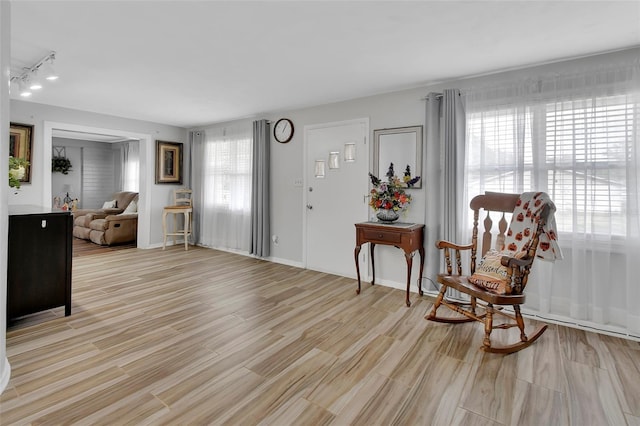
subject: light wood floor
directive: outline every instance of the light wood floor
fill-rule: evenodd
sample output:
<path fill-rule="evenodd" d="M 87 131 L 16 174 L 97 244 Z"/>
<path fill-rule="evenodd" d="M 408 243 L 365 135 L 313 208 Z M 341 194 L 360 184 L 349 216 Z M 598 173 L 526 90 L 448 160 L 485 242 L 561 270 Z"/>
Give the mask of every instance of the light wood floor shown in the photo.
<path fill-rule="evenodd" d="M 74 258 L 73 316 L 65 318 L 59 308 L 14 324 L 7 332 L 7 350 L 12 369 L 11 381 L 0 399 L 0 424 L 159 424 L 388 425 L 452 424 L 473 425 L 640 425 L 640 343 L 553 325 L 533 346 L 510 356 L 487 354 L 478 350 L 483 337 L 480 324 L 448 325 L 423 320 L 431 302 L 414 294 L 412 308 L 405 307 L 403 291 L 367 284 L 359 296 L 355 294 L 355 280 L 290 267 L 208 249 L 172 247 L 165 251 L 130 249 Z"/>
<path fill-rule="evenodd" d="M 126 249 L 134 248 L 138 245 L 135 242 L 118 245 L 110 246 L 102 246 L 94 243 L 90 241 L 77 238 L 73 237 L 73 257 L 77 257 L 98 254 Z"/>

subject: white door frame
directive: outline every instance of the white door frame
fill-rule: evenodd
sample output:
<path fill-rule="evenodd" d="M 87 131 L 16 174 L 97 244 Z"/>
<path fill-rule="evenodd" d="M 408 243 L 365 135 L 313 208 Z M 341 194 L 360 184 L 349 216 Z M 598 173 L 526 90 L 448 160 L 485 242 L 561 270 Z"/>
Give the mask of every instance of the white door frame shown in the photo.
<path fill-rule="evenodd" d="M 366 161 L 368 171 L 369 170 L 370 158 L 370 144 L 369 117 L 362 118 L 340 121 L 330 122 L 304 126 L 303 161 L 303 198 L 302 203 L 303 233 L 303 244 L 302 263 L 306 269 L 308 265 L 307 258 L 307 218 L 308 188 L 310 184 L 307 178 L 310 165 L 307 157 L 308 153 L 308 135 L 309 131 L 320 129 L 358 124 L 362 124 L 365 129 L 365 140 L 366 152 L 357 151 L 357 161 Z M 362 250 L 360 256 L 360 270 L 364 272 L 363 265 L 367 265 L 367 250 Z M 355 248 L 355 227 L 354 229 L 354 250 Z"/>
<path fill-rule="evenodd" d="M 44 172 L 43 205 L 51 205 L 52 196 L 51 179 L 52 135 L 54 129 L 108 135 L 120 136 L 125 138 L 138 139 L 140 143 L 139 183 L 140 187 L 138 208 L 138 224 L 137 247 L 142 248 L 150 248 L 151 201 L 150 196 L 152 192 L 152 178 L 147 178 L 148 170 L 154 169 L 150 165 L 154 164 L 152 144 L 152 138 L 150 134 L 137 133 L 128 131 L 99 128 L 75 124 L 45 121 L 44 126 L 44 160 L 45 168 Z"/>

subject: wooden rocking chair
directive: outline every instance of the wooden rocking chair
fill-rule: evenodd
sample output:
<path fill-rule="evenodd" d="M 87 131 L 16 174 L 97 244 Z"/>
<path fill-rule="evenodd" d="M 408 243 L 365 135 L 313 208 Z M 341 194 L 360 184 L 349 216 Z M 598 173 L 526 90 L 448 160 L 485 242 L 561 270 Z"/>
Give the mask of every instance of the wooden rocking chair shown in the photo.
<path fill-rule="evenodd" d="M 541 336 L 548 326 L 542 324 L 530 337 L 525 334 L 525 325 L 519 308 L 525 301 L 524 291 L 527 284 L 528 276 L 537 251 L 540 247 L 539 256 L 551 260 L 562 257 L 556 242 L 554 213 L 556 208 L 545 193 L 508 194 L 496 193 L 486 193 L 472 199 L 470 206 L 473 211 L 473 231 L 471 244 L 461 245 L 439 240 L 435 245 L 444 251 L 447 272 L 438 275 L 437 280 L 442 286 L 431 311 L 425 318 L 434 321 L 452 323 L 475 321 L 484 323 L 485 335 L 482 348 L 486 352 L 509 353 L 518 351 L 528 346 Z M 517 326 L 520 330 L 520 341 L 507 346 L 492 346 L 490 336 L 493 329 L 507 329 Z M 449 287 L 470 296 L 470 303 L 465 304 L 447 300 L 444 295 Z M 438 317 L 436 313 L 441 304 L 465 316 L 461 317 Z M 470 251 L 470 274 L 466 276 L 462 274 L 461 251 Z M 490 216 L 493 211 L 501 216 L 496 230 L 495 249 L 491 250 L 493 221 Z M 484 213 L 484 231 L 481 237 L 481 247 L 478 246 L 478 223 L 481 209 Z M 508 319 L 505 323 L 494 325 L 493 321 L 496 314 Z M 508 231 L 506 213 L 514 213 Z M 451 250 L 455 255 L 456 274 L 453 273 Z M 503 306 L 512 306 L 513 313 L 504 311 Z M 476 266 L 479 248 L 482 261 Z M 482 307 L 481 313 L 475 312 Z"/>

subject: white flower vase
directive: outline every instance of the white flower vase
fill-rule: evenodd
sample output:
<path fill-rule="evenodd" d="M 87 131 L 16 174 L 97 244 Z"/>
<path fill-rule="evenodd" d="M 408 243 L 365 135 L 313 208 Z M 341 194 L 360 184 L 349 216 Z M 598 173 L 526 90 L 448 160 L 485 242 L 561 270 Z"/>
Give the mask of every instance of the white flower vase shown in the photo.
<path fill-rule="evenodd" d="M 391 223 L 399 219 L 399 212 L 392 209 L 379 209 L 376 214 L 377 219 L 381 222 L 386 223 Z"/>
<path fill-rule="evenodd" d="M 20 166 L 16 169 L 10 169 L 9 172 L 10 175 L 18 180 L 22 179 L 24 176 L 26 172 L 25 168 L 24 166 Z"/>

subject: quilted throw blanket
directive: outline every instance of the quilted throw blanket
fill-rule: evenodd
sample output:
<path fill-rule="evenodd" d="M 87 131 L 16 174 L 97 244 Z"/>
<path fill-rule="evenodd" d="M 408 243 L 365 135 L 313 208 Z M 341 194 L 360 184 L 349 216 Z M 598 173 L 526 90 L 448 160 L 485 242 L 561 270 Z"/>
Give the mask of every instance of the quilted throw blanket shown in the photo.
<path fill-rule="evenodd" d="M 517 202 L 505 240 L 505 246 L 502 250 L 513 256 L 519 257 L 527 251 L 532 241 L 533 235 L 539 221 L 541 212 L 546 205 L 553 205 L 548 195 L 543 192 L 528 192 L 522 194 Z M 542 233 L 539 238 L 539 245 L 536 253 L 537 257 L 550 261 L 560 260 L 563 257 L 562 252 L 557 242 L 557 234 L 555 218 L 555 207 L 550 213 Z"/>

